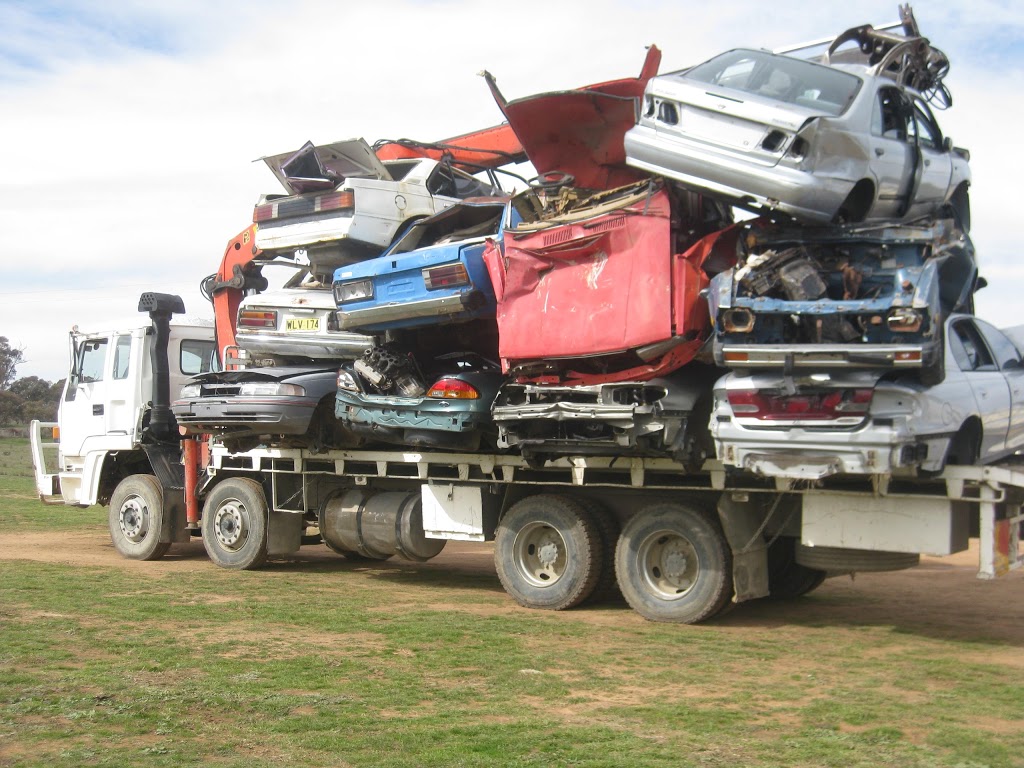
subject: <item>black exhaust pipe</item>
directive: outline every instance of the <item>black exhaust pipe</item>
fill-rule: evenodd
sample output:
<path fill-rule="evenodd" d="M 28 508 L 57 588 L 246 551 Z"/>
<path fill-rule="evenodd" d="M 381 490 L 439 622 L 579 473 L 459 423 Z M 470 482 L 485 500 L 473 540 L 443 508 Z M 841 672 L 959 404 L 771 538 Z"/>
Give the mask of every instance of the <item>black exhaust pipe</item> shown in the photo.
<path fill-rule="evenodd" d="M 160 293 L 146 292 L 141 295 L 138 308 L 139 312 L 148 312 L 152 322 L 155 338 L 151 351 L 151 357 L 154 380 L 154 390 L 152 398 L 152 407 L 148 429 L 148 436 L 158 441 L 178 441 L 177 424 L 170 409 L 170 391 L 168 357 L 169 330 L 171 315 L 185 313 L 184 305 L 180 296 Z"/>

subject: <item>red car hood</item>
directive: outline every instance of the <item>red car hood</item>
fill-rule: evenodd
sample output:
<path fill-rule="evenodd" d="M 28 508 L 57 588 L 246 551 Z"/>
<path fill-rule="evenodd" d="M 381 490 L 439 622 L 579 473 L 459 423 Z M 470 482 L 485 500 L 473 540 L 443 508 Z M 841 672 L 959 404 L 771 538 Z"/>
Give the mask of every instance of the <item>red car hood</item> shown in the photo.
<path fill-rule="evenodd" d="M 585 86 L 576 90 L 545 93 L 510 101 L 505 100 L 489 72 L 483 73 L 491 92 L 534 167 L 540 174 L 558 170 L 575 176 L 575 186 L 596 190 L 610 189 L 643 179 L 648 174 L 626 167 L 623 136 L 637 121 L 639 108 L 647 82 L 656 75 L 661 59 L 661 51 L 651 45 L 639 76 Z"/>

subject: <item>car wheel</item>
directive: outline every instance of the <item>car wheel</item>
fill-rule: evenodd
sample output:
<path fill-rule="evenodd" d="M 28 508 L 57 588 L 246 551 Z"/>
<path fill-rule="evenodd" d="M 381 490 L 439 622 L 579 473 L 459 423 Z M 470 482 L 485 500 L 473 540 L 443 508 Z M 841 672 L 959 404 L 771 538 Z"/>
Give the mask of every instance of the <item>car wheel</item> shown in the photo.
<path fill-rule="evenodd" d="M 874 203 L 875 193 L 873 184 L 867 180 L 861 180 L 853 188 L 837 211 L 833 220 L 836 224 L 854 223 L 862 221 L 866 218 Z"/>
<path fill-rule="evenodd" d="M 569 497 L 554 495 L 534 495 L 521 500 L 511 507 L 499 523 L 496 534 L 494 555 L 497 574 L 506 591 L 520 604 L 526 607 L 553 610 L 562 610 L 576 606 L 592 595 L 599 582 L 602 571 L 608 566 L 603 561 L 600 531 L 591 514 L 581 505 Z"/>
<path fill-rule="evenodd" d="M 957 225 L 963 232 L 968 233 L 971 227 L 971 216 L 969 194 L 969 190 L 967 184 L 961 184 L 954 192 L 948 203 L 949 211 Z"/>
<path fill-rule="evenodd" d="M 620 589 L 629 605 L 647 619 L 658 622 L 697 623 L 718 614 L 730 600 L 732 589 L 731 551 L 719 526 L 706 514 L 677 503 L 657 503 L 636 514 L 623 528 L 616 552 L 616 572 Z"/>
<path fill-rule="evenodd" d="M 258 482 L 247 478 L 229 478 L 219 483 L 209 494 L 204 505 L 202 516 L 202 538 L 209 557 L 218 566 L 231 569 L 246 570 L 260 567 L 267 560 L 267 532 L 269 510 L 262 487 Z"/>
<path fill-rule="evenodd" d="M 945 465 L 962 466 L 972 466 L 977 464 L 980 456 L 981 434 L 981 429 L 976 422 L 968 422 L 962 426 L 950 441 L 946 452 Z"/>
<path fill-rule="evenodd" d="M 146 561 L 159 559 L 169 550 L 170 542 L 160 542 L 163 519 L 163 491 L 157 479 L 152 475 L 136 474 L 125 478 L 115 487 L 109 506 L 108 523 L 114 548 L 125 558 Z"/>

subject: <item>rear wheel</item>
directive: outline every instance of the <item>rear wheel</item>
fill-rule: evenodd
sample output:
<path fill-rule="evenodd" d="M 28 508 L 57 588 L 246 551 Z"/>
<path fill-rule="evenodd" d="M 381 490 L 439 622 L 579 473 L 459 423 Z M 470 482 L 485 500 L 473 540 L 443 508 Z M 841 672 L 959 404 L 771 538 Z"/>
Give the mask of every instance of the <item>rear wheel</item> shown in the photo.
<path fill-rule="evenodd" d="M 257 568 L 267 560 L 267 530 L 269 510 L 262 487 L 259 483 L 247 478 L 229 478 L 216 486 L 206 499 L 202 516 L 202 536 L 206 550 L 211 560 L 220 567 L 243 570 Z"/>
<path fill-rule="evenodd" d="M 616 552 L 616 571 L 619 587 L 628 603 L 645 618 L 660 622 L 697 623 L 718 614 L 731 598 L 731 551 L 720 528 L 705 514 L 680 504 L 658 503 L 644 509 L 631 519 L 622 530 Z"/>
<path fill-rule="evenodd" d="M 962 183 L 954 192 L 949 201 L 948 205 L 950 213 L 961 230 L 966 233 L 970 231 L 971 225 L 971 215 L 968 185 Z"/>
<path fill-rule="evenodd" d="M 961 427 L 951 440 L 947 448 L 945 464 L 950 465 L 972 466 L 976 464 L 980 456 L 981 430 L 975 422 L 968 422 Z"/>
<path fill-rule="evenodd" d="M 826 571 L 806 567 L 796 562 L 795 555 L 798 539 L 791 537 L 780 537 L 771 543 L 768 549 L 769 589 L 769 597 L 773 599 L 793 599 L 807 594 L 820 586 L 828 576 Z"/>
<path fill-rule="evenodd" d="M 138 474 L 126 477 L 116 487 L 110 501 L 108 520 L 113 545 L 124 558 L 140 560 L 155 560 L 161 558 L 170 549 L 170 542 L 160 542 L 164 514 L 163 491 L 157 479 L 153 475 Z"/>
<path fill-rule="evenodd" d="M 593 593 L 606 566 L 603 560 L 600 530 L 592 515 L 572 498 L 554 495 L 537 495 L 523 499 L 511 507 L 499 523 L 495 540 L 495 565 L 500 580 L 506 591 L 524 607 L 555 610 L 571 608 L 586 600 Z"/>

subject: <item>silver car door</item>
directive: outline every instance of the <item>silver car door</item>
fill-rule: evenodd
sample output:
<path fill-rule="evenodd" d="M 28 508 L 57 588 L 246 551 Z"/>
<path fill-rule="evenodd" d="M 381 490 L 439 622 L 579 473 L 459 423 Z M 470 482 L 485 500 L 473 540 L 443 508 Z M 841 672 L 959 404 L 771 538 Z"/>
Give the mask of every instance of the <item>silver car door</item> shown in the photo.
<path fill-rule="evenodd" d="M 914 147 L 908 142 L 911 120 L 910 105 L 901 91 L 895 87 L 886 86 L 879 89 L 874 106 L 870 141 L 872 154 L 870 158 L 871 167 L 877 186 L 876 203 L 872 211 L 872 216 L 902 216 L 913 179 L 915 160 Z"/>
<path fill-rule="evenodd" d="M 950 152 L 944 148 L 941 132 L 929 108 L 922 100 L 914 98 L 914 118 L 907 126 L 911 128 L 912 138 L 920 152 L 920 170 L 916 174 L 913 196 L 911 206 L 924 206 L 929 208 L 941 204 L 945 199 L 949 188 L 952 171 L 952 160 Z"/>
<path fill-rule="evenodd" d="M 1010 420 L 1011 404 L 1009 387 L 1005 377 L 999 370 L 992 354 L 972 320 L 963 317 L 950 324 L 952 336 L 950 342 L 956 361 L 967 378 L 974 396 L 982 424 L 982 437 L 978 455 L 983 462 L 992 460 L 1006 452 L 1007 436 Z"/>
<path fill-rule="evenodd" d="M 975 323 L 983 335 L 993 354 L 996 362 L 1006 380 L 1009 389 L 1011 405 L 1007 439 L 1007 446 L 1015 451 L 1024 446 L 1024 367 L 1019 350 L 1003 333 L 992 326 L 980 320 L 974 320 Z"/>

